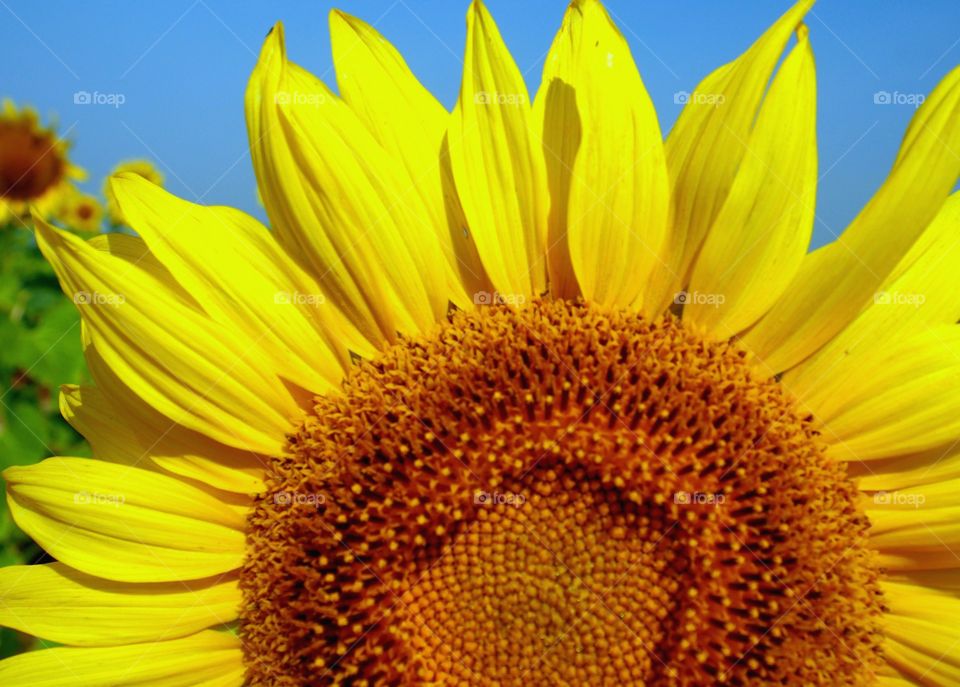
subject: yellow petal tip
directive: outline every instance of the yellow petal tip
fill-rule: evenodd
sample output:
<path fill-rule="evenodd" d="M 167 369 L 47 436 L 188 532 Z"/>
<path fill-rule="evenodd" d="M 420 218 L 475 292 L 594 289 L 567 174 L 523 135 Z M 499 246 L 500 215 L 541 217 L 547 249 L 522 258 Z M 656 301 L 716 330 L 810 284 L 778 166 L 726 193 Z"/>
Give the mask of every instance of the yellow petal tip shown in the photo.
<path fill-rule="evenodd" d="M 137 173 L 127 171 L 112 175 L 109 178 L 110 186 L 114 193 L 121 189 L 125 189 L 138 184 L 142 184 L 155 185 Z"/>
<path fill-rule="evenodd" d="M 258 61 L 258 63 L 263 63 L 276 52 L 280 56 L 281 60 L 285 61 L 285 37 L 283 23 L 279 20 L 271 27 L 264 40 Z"/>
<path fill-rule="evenodd" d="M 273 40 L 283 43 L 284 39 L 284 27 L 282 21 L 277 21 L 268 32 L 266 38 L 268 41 Z"/>
<path fill-rule="evenodd" d="M 329 14 L 329 24 L 332 37 L 345 30 L 349 30 L 358 36 L 361 36 L 372 29 L 366 22 L 346 12 L 337 8 L 332 8 Z"/>

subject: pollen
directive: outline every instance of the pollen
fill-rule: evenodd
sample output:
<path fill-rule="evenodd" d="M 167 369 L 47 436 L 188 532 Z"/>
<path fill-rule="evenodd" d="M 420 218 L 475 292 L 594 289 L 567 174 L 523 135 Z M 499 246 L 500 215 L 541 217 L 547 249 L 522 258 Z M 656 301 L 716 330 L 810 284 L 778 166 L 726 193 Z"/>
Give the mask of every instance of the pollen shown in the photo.
<path fill-rule="evenodd" d="M 348 375 L 341 395 L 322 397 L 269 469 L 268 486 L 249 518 L 242 627 L 249 684 L 288 687 L 315 685 L 858 685 L 872 683 L 879 660 L 881 595 L 855 486 L 841 465 L 827 459 L 811 423 L 774 381 L 761 378 L 737 344 L 709 342 L 672 317 L 652 321 L 636 314 L 568 301 L 542 300 L 517 308 L 495 305 L 457 314 L 430 336 L 401 341 Z"/>

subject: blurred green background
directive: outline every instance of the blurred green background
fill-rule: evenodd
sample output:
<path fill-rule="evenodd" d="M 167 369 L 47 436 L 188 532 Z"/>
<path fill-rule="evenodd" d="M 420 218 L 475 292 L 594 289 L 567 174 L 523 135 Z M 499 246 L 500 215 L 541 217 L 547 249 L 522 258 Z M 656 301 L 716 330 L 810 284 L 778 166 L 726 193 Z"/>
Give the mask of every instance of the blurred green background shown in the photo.
<path fill-rule="evenodd" d="M 0 401 L 0 468 L 36 462 L 51 455 L 90 455 L 85 442 L 61 417 L 58 408 L 59 385 L 67 381 L 78 382 L 86 377 L 81 348 L 79 316 L 73 303 L 64 296 L 51 269 L 38 251 L 31 232 L 18 221 L 0 229 L 0 376 L 3 380 Z M 12 521 L 4 498 L 0 513 L 0 565 L 37 562 L 43 553 Z M 29 647 L 33 640 L 5 628 L 0 631 L 0 655 L 7 656 Z"/>

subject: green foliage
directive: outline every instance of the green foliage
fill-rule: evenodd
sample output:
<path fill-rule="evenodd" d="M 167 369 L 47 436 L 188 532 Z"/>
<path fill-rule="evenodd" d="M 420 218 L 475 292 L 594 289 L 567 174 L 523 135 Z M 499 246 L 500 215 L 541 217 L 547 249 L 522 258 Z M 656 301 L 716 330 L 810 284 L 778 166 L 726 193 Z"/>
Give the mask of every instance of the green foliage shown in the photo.
<path fill-rule="evenodd" d="M 60 383 L 84 381 L 86 373 L 81 349 L 79 316 L 74 305 L 61 291 L 51 268 L 42 257 L 30 232 L 13 226 L 0 229 L 0 468 L 35 463 L 51 455 L 90 455 L 82 438 L 60 416 L 58 402 Z M 12 522 L 4 498 L 0 503 L 0 566 L 37 561 L 43 552 Z M 0 633 L 0 658 L 22 651 L 31 640 L 4 628 Z"/>

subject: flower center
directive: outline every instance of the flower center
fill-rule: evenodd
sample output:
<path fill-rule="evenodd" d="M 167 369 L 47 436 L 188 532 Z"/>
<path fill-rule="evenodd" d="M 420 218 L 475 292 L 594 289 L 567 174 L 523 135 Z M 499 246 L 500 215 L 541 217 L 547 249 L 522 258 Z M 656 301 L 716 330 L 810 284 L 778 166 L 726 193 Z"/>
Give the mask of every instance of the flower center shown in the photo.
<path fill-rule="evenodd" d="M 29 201 L 38 198 L 62 179 L 65 171 L 65 165 L 52 135 L 34 130 L 29 120 L 25 119 L 0 122 L 0 200 Z"/>
<path fill-rule="evenodd" d="M 253 685 L 500 684 L 860 685 L 871 682 L 878 655 L 882 602 L 856 489 L 841 466 L 826 459 L 812 429 L 775 382 L 759 379 L 735 344 L 706 342 L 671 317 L 660 320 L 563 301 L 539 301 L 519 309 L 495 306 L 456 315 L 431 338 L 403 341 L 347 377 L 343 396 L 318 398 L 314 412 L 289 440 L 287 455 L 275 461 L 249 524 L 249 557 L 242 573 L 243 621 L 249 678 Z"/>

